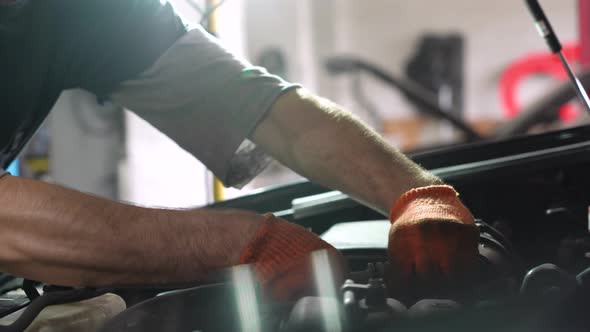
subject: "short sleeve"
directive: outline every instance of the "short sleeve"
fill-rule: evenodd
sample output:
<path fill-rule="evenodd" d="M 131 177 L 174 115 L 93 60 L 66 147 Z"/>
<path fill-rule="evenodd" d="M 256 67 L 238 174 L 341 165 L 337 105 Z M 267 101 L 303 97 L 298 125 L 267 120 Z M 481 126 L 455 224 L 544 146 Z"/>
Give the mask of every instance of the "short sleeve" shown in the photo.
<path fill-rule="evenodd" d="M 60 17 L 55 20 L 59 28 L 60 56 L 56 59 L 59 64 L 57 71 L 63 76 L 63 89 L 82 88 L 95 94 L 100 98 L 108 96 L 121 82 L 135 77 L 144 71 L 188 30 L 167 1 L 153 0 L 87 0 L 83 1 L 61 0 L 50 0 L 57 6 Z"/>
<path fill-rule="evenodd" d="M 137 78 L 123 83 L 111 97 L 113 101 L 133 111 L 167 135 L 183 148 L 200 160 L 227 186 L 240 187 L 247 183 L 267 165 L 270 159 L 248 139 L 263 118 L 280 95 L 300 85 L 289 83 L 280 78 L 233 55 L 222 46 L 217 39 L 199 27 L 190 31 L 173 45 L 146 71 Z"/>

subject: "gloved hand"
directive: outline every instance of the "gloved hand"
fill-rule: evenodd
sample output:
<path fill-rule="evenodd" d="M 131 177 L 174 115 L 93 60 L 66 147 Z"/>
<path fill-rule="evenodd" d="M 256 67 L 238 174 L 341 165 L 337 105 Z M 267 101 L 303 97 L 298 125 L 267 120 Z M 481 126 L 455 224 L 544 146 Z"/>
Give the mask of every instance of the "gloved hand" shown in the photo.
<path fill-rule="evenodd" d="M 472 215 L 459 199 L 456 191 L 451 186 L 432 186 L 414 189 L 402 195 L 394 205 L 391 211 L 390 218 L 392 225 L 389 235 L 388 254 L 392 265 L 404 280 L 414 279 L 420 282 L 437 282 L 441 279 L 451 279 L 460 275 L 473 268 L 476 262 L 478 251 L 479 233 Z"/>
<path fill-rule="evenodd" d="M 315 284 L 312 257 L 312 253 L 322 250 L 326 251 L 332 269 L 336 288 L 342 284 L 345 270 L 345 261 L 339 251 L 313 233 L 300 226 L 275 217 L 276 216 L 268 214 L 265 219 L 256 236 L 243 252 L 239 264 L 253 264 L 256 276 L 262 287 L 264 294 L 274 301 L 288 301 L 315 294 Z"/>

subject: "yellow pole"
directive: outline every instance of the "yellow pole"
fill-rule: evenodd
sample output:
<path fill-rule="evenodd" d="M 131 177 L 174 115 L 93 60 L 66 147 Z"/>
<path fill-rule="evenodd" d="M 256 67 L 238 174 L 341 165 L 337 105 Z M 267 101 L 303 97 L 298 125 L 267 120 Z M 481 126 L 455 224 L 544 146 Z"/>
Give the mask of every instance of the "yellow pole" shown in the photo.
<path fill-rule="evenodd" d="M 213 190 L 214 198 L 215 202 L 219 202 L 224 201 L 225 197 L 224 196 L 224 190 L 225 188 L 221 181 L 216 177 L 214 177 Z"/>
<path fill-rule="evenodd" d="M 208 20 L 207 18 L 208 23 L 208 27 L 207 28 L 210 33 L 214 35 L 216 35 L 218 31 L 217 20 L 217 10 L 212 10 L 214 11 L 209 14 Z M 210 11 L 218 5 L 218 0 L 206 0 L 206 12 Z"/>
<path fill-rule="evenodd" d="M 220 180 L 215 176 L 213 183 L 213 194 L 215 202 L 219 202 L 224 200 L 224 186 Z M 217 13 L 216 15 L 217 10 L 212 11 L 214 12 L 209 13 L 209 16 L 207 20 L 208 24 L 207 29 L 212 35 L 217 35 Z M 218 0 L 206 0 L 206 8 L 205 12 L 207 12 L 213 8 L 217 6 Z"/>

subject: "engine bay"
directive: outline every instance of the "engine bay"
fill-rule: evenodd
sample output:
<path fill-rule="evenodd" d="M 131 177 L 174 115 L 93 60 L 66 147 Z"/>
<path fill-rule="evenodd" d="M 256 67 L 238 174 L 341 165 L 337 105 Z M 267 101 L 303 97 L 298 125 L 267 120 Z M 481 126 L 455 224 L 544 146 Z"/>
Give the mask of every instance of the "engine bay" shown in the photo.
<path fill-rule="evenodd" d="M 344 313 L 345 330 L 360 331 L 389 330 L 478 330 L 501 331 L 509 329 L 540 331 L 567 330 L 587 330 L 590 324 L 584 309 L 590 305 L 588 287 L 590 261 L 589 176 L 587 171 L 590 153 L 587 141 L 588 128 L 578 128 L 554 133 L 426 153 L 413 156 L 415 160 L 457 188 L 463 200 L 479 220 L 480 236 L 480 262 L 475 271 L 458 285 L 441 285 L 414 287 L 410 284 L 392 285 L 385 253 L 387 221 L 374 221 L 378 217 L 373 212 L 333 193 L 294 201 L 290 209 L 281 214 L 327 236 L 336 227 L 349 225 L 352 236 L 361 234 L 362 241 L 353 245 L 340 234 L 340 243 L 332 243 L 346 255 L 352 271 L 350 278 L 340 289 L 340 306 Z M 316 325 L 310 325 L 314 314 L 306 316 L 300 313 L 319 313 L 322 299 L 302 299 L 290 315 L 299 317 L 293 331 L 300 331 L 314 326 L 313 330 L 322 330 L 319 317 L 315 317 Z M 321 221 L 330 220 L 332 215 L 341 224 L 334 226 L 327 232 Z M 362 233 L 372 222 L 375 229 L 374 236 Z M 375 239 L 374 245 L 369 245 L 366 239 Z M 359 224 L 357 230 L 350 225 Z"/>
<path fill-rule="evenodd" d="M 584 308 L 589 308 L 590 248 L 588 209 L 590 205 L 590 177 L 587 171 L 590 160 L 590 146 L 587 142 L 590 132 L 586 127 L 554 133 L 425 153 L 414 156 L 415 160 L 457 188 L 463 200 L 478 219 L 480 231 L 480 259 L 477 267 L 470 275 L 453 285 L 394 284 L 386 254 L 388 222 L 373 211 L 340 194 L 313 187 L 286 188 L 264 193 L 247 201 L 241 200 L 232 203 L 239 207 L 247 204 L 260 212 L 271 211 L 280 216 L 308 227 L 336 246 L 347 258 L 351 272 L 347 281 L 337 287 L 335 296 L 306 297 L 295 303 L 285 304 L 261 305 L 260 317 L 269 331 L 416 331 L 464 330 L 501 331 L 513 329 L 524 331 L 588 330 L 590 323 Z M 306 194 L 293 196 L 293 191 Z M 195 289 L 182 297 L 201 290 Z M 127 331 L 121 327 L 114 331 Z"/>
<path fill-rule="evenodd" d="M 477 267 L 467 276 L 451 284 L 395 283 L 395 271 L 388 265 L 386 252 L 388 221 L 374 211 L 337 192 L 332 192 L 310 183 L 275 189 L 232 201 L 216 204 L 212 208 L 244 208 L 263 213 L 270 212 L 309 228 L 340 249 L 346 258 L 351 271 L 343 285 L 330 285 L 325 273 L 318 283 L 318 289 L 333 290 L 315 297 L 305 297 L 293 303 L 261 303 L 254 287 L 244 290 L 244 279 L 234 277 L 224 283 L 190 288 L 172 286 L 168 289 L 145 288 L 107 290 L 122 297 L 129 307 L 106 324 L 102 331 L 419 331 L 462 330 L 504 331 L 512 329 L 529 331 L 587 330 L 590 324 L 585 308 L 590 307 L 590 236 L 589 232 L 590 178 L 587 171 L 590 161 L 590 129 L 583 127 L 560 132 L 431 152 L 413 156 L 415 160 L 454 186 L 477 218 L 480 231 L 479 260 Z M 25 300 L 3 296 L 3 302 L 9 303 L 2 316 L 25 306 Z M 53 289 L 46 289 L 46 293 L 31 303 L 52 295 L 58 299 Z M 93 293 L 73 294 L 91 299 Z M 13 331 L 5 326 L 0 331 Z M 57 302 L 45 301 L 49 306 Z"/>

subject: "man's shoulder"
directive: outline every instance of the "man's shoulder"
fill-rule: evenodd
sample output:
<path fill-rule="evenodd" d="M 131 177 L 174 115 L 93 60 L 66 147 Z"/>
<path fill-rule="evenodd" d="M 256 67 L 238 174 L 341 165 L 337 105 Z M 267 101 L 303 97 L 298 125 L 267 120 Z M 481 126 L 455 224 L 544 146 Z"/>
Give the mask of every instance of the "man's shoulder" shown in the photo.
<path fill-rule="evenodd" d="M 87 8 L 100 9 L 106 10 L 111 9 L 127 8 L 132 9 L 140 9 L 151 8 L 156 9 L 167 5 L 169 1 L 155 0 L 79 0 L 24 0 L 29 2 L 29 4 L 54 6 L 58 8 L 83 10 Z"/>
<path fill-rule="evenodd" d="M 132 20 L 137 23 L 143 19 L 148 20 L 159 15 L 164 11 L 174 12 L 170 5 L 167 1 L 153 0 L 19 0 L 8 5 L 0 5 L 0 23 L 4 26 L 19 24 L 19 22 L 28 22 L 37 26 L 53 29 L 74 24 L 80 24 L 86 26 L 101 24 L 101 28 L 108 29 L 109 24 Z"/>
<path fill-rule="evenodd" d="M 34 2 L 34 6 L 41 6 L 49 9 L 61 18 L 65 17 L 73 19 L 78 18 L 82 18 L 85 20 L 99 20 L 105 25 L 117 18 L 126 17 L 131 18 L 145 16 L 156 16 L 164 10 L 170 10 L 171 6 L 168 1 L 154 0 L 58 0 L 28 0 Z"/>
<path fill-rule="evenodd" d="M 70 78 L 66 83 L 66 88 L 83 88 L 96 94 L 102 98 L 109 94 L 121 82 L 135 77 L 152 65 L 160 56 L 186 32 L 186 27 L 168 1 L 156 0 L 50 0 L 57 4 L 64 21 L 56 22 L 60 27 L 60 49 L 69 63 L 74 62 L 81 65 L 72 72 Z M 66 68 L 71 69 L 70 65 L 66 64 Z"/>
<path fill-rule="evenodd" d="M 0 14 L 13 16 L 22 12 L 43 10 L 48 18 L 57 19 L 70 18 L 74 18 L 80 15 L 86 15 L 99 16 L 100 14 L 109 13 L 117 15 L 126 14 L 151 14 L 156 13 L 169 5 L 168 1 L 154 0 L 17 0 L 8 4 L 0 4 Z"/>

